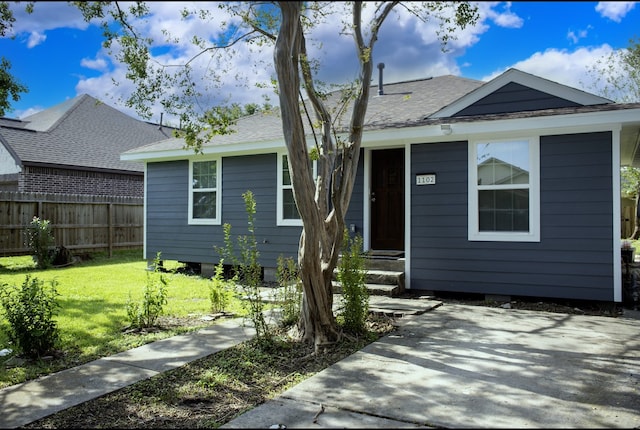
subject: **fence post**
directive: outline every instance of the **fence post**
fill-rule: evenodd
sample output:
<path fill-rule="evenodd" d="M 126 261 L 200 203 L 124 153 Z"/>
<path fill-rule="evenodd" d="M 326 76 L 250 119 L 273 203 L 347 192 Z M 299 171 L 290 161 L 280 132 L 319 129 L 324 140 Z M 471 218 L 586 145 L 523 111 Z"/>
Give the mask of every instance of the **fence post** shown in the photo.
<path fill-rule="evenodd" d="M 114 232 L 113 225 L 113 204 L 109 202 L 107 211 L 108 213 L 108 254 L 110 259 L 112 257 L 113 247 L 113 230 Z"/>

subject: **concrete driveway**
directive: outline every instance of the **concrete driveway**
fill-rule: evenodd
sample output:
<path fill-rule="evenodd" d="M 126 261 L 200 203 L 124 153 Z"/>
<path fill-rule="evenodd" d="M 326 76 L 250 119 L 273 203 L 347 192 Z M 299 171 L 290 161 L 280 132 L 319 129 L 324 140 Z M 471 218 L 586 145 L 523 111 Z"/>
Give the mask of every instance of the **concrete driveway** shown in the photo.
<path fill-rule="evenodd" d="M 400 329 L 285 392 L 279 397 L 248 412 L 223 426 L 223 428 L 590 428 L 640 428 L 640 311 L 627 311 L 618 318 L 576 315 L 452 304 L 445 304 L 419 315 L 411 315 L 399 319 Z"/>

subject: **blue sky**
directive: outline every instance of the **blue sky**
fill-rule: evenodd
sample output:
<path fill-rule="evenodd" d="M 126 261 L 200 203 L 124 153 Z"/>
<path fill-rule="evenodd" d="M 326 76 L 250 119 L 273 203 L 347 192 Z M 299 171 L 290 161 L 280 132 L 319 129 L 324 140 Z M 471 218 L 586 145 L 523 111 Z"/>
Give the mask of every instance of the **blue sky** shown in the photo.
<path fill-rule="evenodd" d="M 375 62 L 385 62 L 384 76 L 386 83 L 449 74 L 486 81 L 512 67 L 564 84 L 592 92 L 597 92 L 587 71 L 597 60 L 615 50 L 627 47 L 630 39 L 640 37 L 640 6 L 633 2 L 523 2 L 479 2 L 481 17 L 478 24 L 461 32 L 450 45 L 447 53 L 440 52 L 440 45 L 434 38 L 433 26 L 419 22 L 404 14 L 389 18 L 382 27 L 379 40 L 373 52 Z M 84 22 L 78 11 L 64 2 L 36 2 L 34 14 L 24 14 L 22 4 L 12 5 L 17 17 L 12 38 L 0 38 L 0 51 L 12 64 L 11 72 L 29 89 L 5 116 L 19 118 L 50 107 L 83 93 L 88 94 L 135 117 L 137 113 L 125 107 L 119 100 L 129 95 L 133 87 L 124 79 L 124 68 L 115 62 L 101 46 L 102 36 L 99 27 Z M 339 37 L 335 22 L 320 25 L 317 32 L 324 45 L 322 75 L 327 81 L 342 82 L 354 78 L 351 38 Z M 150 2 L 152 15 L 136 29 L 160 41 L 160 29 L 167 28 L 178 34 L 215 36 L 216 20 L 205 27 L 179 21 L 179 10 L 190 2 Z M 228 82 L 221 82 L 223 94 L 230 94 L 238 103 L 261 102 L 261 92 L 252 87 L 253 83 L 270 78 L 272 51 L 258 54 L 266 65 L 261 71 L 248 75 L 248 88 L 236 88 L 236 70 L 247 70 L 248 53 L 229 63 Z M 158 47 L 158 60 L 176 62 L 189 56 L 185 49 L 178 52 Z M 152 120 L 157 122 L 162 108 L 154 107 Z M 215 3 L 193 2 L 197 7 L 215 7 Z M 216 12 L 218 22 L 227 18 Z M 113 78 L 120 83 L 116 87 L 112 82 Z"/>

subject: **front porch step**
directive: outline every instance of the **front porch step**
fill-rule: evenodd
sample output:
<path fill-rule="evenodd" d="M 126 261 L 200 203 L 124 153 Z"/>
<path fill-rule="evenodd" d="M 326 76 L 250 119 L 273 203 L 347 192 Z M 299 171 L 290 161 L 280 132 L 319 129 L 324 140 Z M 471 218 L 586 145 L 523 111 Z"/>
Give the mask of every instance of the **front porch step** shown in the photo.
<path fill-rule="evenodd" d="M 365 283 L 365 287 L 368 289 L 369 295 L 382 296 L 393 297 L 397 297 L 401 295 L 402 291 L 400 286 L 396 284 L 395 285 L 389 284 L 381 284 Z M 333 286 L 333 292 L 337 294 L 342 294 L 342 287 L 340 282 L 333 280 L 332 282 Z"/>
<path fill-rule="evenodd" d="M 404 271 L 376 270 L 367 270 L 365 280 L 365 285 L 368 290 L 370 295 L 382 295 L 392 297 L 396 297 L 400 295 L 404 292 L 404 277 L 405 275 Z M 334 278 L 333 285 L 335 293 L 341 293 L 342 289 L 339 281 L 336 280 L 337 270 L 334 273 Z"/>
<path fill-rule="evenodd" d="M 366 272 L 365 283 L 370 295 L 380 296 L 397 297 L 404 293 L 405 289 L 405 259 L 401 257 L 373 256 L 367 256 L 365 259 Z M 340 284 L 337 280 L 338 267 L 334 270 L 333 283 L 335 293 L 341 293 L 342 289 Z"/>

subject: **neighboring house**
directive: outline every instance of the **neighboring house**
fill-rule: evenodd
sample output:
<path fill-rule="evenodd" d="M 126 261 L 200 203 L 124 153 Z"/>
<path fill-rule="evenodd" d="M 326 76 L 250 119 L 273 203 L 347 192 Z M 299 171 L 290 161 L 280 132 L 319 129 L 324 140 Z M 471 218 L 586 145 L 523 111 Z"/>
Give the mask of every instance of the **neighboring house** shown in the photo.
<path fill-rule="evenodd" d="M 87 95 L 80 95 L 51 108 L 21 119 L 0 118 L 0 191 L 38 192 L 62 194 L 82 194 L 139 197 L 143 197 L 144 167 L 142 163 L 123 162 L 119 155 L 127 150 L 172 136 L 172 129 L 135 119 Z"/>
<path fill-rule="evenodd" d="M 487 83 L 451 76 L 382 85 L 370 98 L 359 169 L 347 218 L 351 231 L 363 235 L 365 250 L 393 250 L 404 254 L 406 289 L 621 302 L 622 294 L 620 239 L 620 164 L 639 164 L 640 104 L 621 104 L 517 70 L 511 69 Z M 232 224 L 232 234 L 245 234 L 247 219 L 241 194 L 251 189 L 256 198 L 255 232 L 262 264 L 271 274 L 279 255 L 296 257 L 301 224 L 291 206 L 292 202 L 281 123 L 277 113 L 262 113 L 239 120 L 234 134 L 218 137 L 199 154 L 183 149 L 183 140 L 169 139 L 125 152 L 121 159 L 145 163 L 145 258 L 152 259 L 159 251 L 165 259 L 212 265 L 219 261 L 215 247 L 223 244 L 223 223 Z"/>

